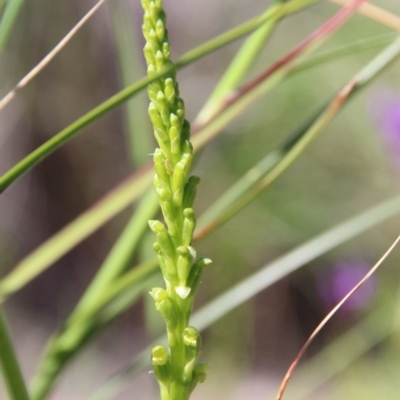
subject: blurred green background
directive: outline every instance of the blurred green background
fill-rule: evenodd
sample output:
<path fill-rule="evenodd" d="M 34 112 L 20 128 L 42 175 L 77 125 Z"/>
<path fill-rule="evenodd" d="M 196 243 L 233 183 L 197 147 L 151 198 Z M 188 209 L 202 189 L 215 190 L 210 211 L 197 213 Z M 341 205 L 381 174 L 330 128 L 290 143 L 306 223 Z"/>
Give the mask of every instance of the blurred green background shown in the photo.
<path fill-rule="evenodd" d="M 399 68 L 396 62 L 345 108 L 316 141 L 282 177 L 229 222 L 197 245 L 198 253 L 209 256 L 215 263 L 206 273 L 198 297 L 199 306 L 282 254 L 334 225 L 400 192 L 400 145 L 396 148 L 393 131 L 400 135 L 400 97 Z M 333 288 L 335 279 L 352 279 L 344 271 L 365 271 L 374 264 L 400 232 L 398 216 L 324 255 L 236 309 L 205 332 L 202 357 L 213 363 L 208 380 L 197 389 L 193 398 L 272 399 L 286 370 L 305 340 L 338 298 Z M 3 275 L 41 243 L 79 215 L 145 161 L 155 146 L 147 116 L 147 99 L 145 92 L 89 127 L 13 185 L 0 197 L 0 268 Z M 62 52 L 0 115 L 0 170 L 1 174 L 47 139 L 123 87 L 125 82 L 133 81 L 145 75 L 140 25 L 142 13 L 139 0 L 109 0 Z M 362 301 L 336 315 L 312 345 L 288 389 L 287 399 L 357 399 L 397 398 L 400 388 L 398 373 L 400 364 L 399 297 L 399 251 L 395 251 L 372 281 Z M 193 171 L 202 178 L 196 205 L 199 215 L 252 166 L 308 118 L 377 53 L 377 48 L 344 57 L 294 75 L 263 98 L 203 150 Z M 130 215 L 130 209 L 119 215 L 7 302 L 6 309 L 17 350 L 26 376 L 31 377 L 46 340 L 64 321 L 99 267 Z M 85 399 L 108 377 L 115 373 L 164 329 L 146 294 L 138 304 L 99 336 L 69 367 L 60 379 L 51 399 L 64 400 Z M 2 95 L 46 55 L 93 4 L 90 0 L 51 1 L 39 0 L 25 3 L 0 60 L 0 84 Z M 263 11 L 271 2 L 258 0 L 204 1 L 165 0 L 172 50 L 175 59 L 189 49 Z M 193 120 L 243 41 L 238 41 L 178 72 L 178 77 L 189 120 Z M 281 22 L 248 77 L 265 69 L 324 22 L 339 8 L 326 0 Z M 318 51 L 333 49 L 359 39 L 392 33 L 390 29 L 357 14 Z M 145 372 L 114 399 L 154 399 L 158 396 L 153 377 Z M 400 16 L 399 0 L 381 0 L 377 5 Z M 346 356 L 365 341 L 365 351 L 345 366 Z M 338 340 L 343 341 L 328 354 L 322 353 Z M 132 53 L 121 55 L 128 42 Z M 151 241 L 144 238 L 143 253 Z M 363 324 L 372 314 L 374 323 Z"/>

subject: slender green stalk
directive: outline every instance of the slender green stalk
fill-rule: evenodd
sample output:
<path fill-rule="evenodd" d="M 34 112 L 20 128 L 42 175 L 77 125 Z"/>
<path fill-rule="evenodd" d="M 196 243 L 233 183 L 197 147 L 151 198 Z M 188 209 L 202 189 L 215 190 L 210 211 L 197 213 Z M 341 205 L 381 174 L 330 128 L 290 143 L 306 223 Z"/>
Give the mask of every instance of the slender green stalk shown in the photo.
<path fill-rule="evenodd" d="M 142 63 L 138 62 L 138 58 L 141 57 L 141 51 L 136 33 L 133 28 L 130 16 L 128 3 L 124 2 L 110 2 L 111 13 L 114 33 L 120 69 L 121 80 L 125 88 L 140 79 L 144 72 L 142 67 Z M 133 166 L 139 167 L 148 161 L 148 154 L 152 151 L 154 146 L 151 135 L 144 134 L 150 132 L 150 125 L 147 116 L 145 93 L 129 100 L 124 108 L 126 118 L 127 142 L 127 147 L 131 161 Z"/>
<path fill-rule="evenodd" d="M 10 400 L 29 400 L 29 397 L 22 374 L 13 346 L 12 342 L 2 310 L 0 308 L 0 368 L 3 378 Z"/>
<path fill-rule="evenodd" d="M 175 70 L 181 68 L 218 49 L 252 32 L 271 18 L 276 18 L 279 13 L 283 15 L 288 15 L 318 1 L 319 0 L 293 0 L 292 2 L 283 4 L 279 10 L 273 9 L 268 13 L 261 17 L 257 17 L 239 26 L 228 31 L 188 52 L 178 60 L 175 64 L 162 69 L 151 77 L 145 78 L 129 86 L 107 100 L 86 114 L 64 129 L 27 156 L 8 171 L 4 175 L 0 177 L 0 194 L 19 178 L 77 134 L 81 130 L 125 102 L 148 85 Z"/>
<path fill-rule="evenodd" d="M 3 11 L 3 9 L 5 5 L 7 0 L 0 0 L 0 15 Z"/>
<path fill-rule="evenodd" d="M 208 259 L 197 259 L 196 252 L 192 245 L 196 221 L 195 213 L 192 207 L 196 196 L 196 187 L 200 179 L 189 174 L 193 158 L 193 147 L 190 141 L 190 124 L 185 118 L 184 102 L 180 97 L 175 71 L 171 71 L 168 75 L 151 83 L 147 88 L 150 100 L 149 113 L 155 136 L 159 146 L 154 153 L 155 174 L 153 183 L 161 208 L 165 223 L 155 220 L 149 221 L 150 228 L 156 234 L 156 241 L 153 246 L 166 284 L 166 289 L 154 287 L 150 293 L 155 302 L 155 306 L 165 321 L 168 339 L 168 348 L 161 343 L 152 347 L 151 356 L 154 373 L 158 381 L 162 400 L 187 400 L 198 383 L 205 381 L 208 363 L 197 363 L 197 358 L 200 351 L 201 339 L 196 328 L 189 325 L 195 294 L 203 272 L 203 268 L 212 262 Z M 146 41 L 144 52 L 148 68 L 148 75 L 152 76 L 164 68 L 174 64 L 171 63 L 165 12 L 162 7 L 162 0 L 142 0 L 144 15 L 143 31 Z"/>
<path fill-rule="evenodd" d="M 262 49 L 274 30 L 281 16 L 280 15 L 275 18 L 272 18 L 267 21 L 254 32 L 250 36 L 241 47 L 230 64 L 200 112 L 196 118 L 195 123 L 201 123 L 205 120 L 208 120 L 210 115 L 227 94 L 237 88 L 260 54 Z M 279 9 L 282 5 L 280 0 L 277 0 L 273 6 Z M 270 9 L 267 9 L 266 14 L 270 13 Z"/>
<path fill-rule="evenodd" d="M 347 44 L 333 48 L 329 50 L 319 52 L 309 57 L 297 66 L 291 75 L 294 75 L 301 72 L 306 71 L 313 67 L 322 65 L 330 62 L 337 61 L 341 58 L 354 55 L 356 53 L 373 50 L 379 48 L 385 47 L 389 45 L 398 37 L 399 33 L 386 33 L 388 34 L 377 35 L 347 43 Z"/>
<path fill-rule="evenodd" d="M 90 304 L 106 290 L 110 283 L 120 276 L 131 267 L 140 242 L 148 225 L 148 220 L 154 217 L 159 210 L 158 201 L 153 191 L 149 190 L 139 203 L 135 212 L 124 229 L 122 233 L 101 266 L 98 272 L 92 281 L 77 305 L 76 310 L 78 314 L 83 310 L 90 306 Z"/>
<path fill-rule="evenodd" d="M 3 51 L 12 29 L 15 23 L 20 11 L 22 7 L 26 0 L 8 0 L 5 7 L 0 23 L 0 56 Z M 4 5 L 0 4 L 0 8 Z"/>

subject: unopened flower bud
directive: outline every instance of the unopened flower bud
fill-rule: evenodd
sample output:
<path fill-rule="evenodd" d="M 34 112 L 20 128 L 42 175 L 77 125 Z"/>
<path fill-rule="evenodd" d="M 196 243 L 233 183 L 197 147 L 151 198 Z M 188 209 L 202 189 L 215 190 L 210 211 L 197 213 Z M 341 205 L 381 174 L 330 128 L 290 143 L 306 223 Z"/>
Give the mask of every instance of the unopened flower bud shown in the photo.
<path fill-rule="evenodd" d="M 197 191 L 197 187 L 201 179 L 197 176 L 191 176 L 188 180 L 185 186 L 184 191 L 183 202 L 183 206 L 184 208 L 188 208 L 192 207 L 196 196 Z"/>
<path fill-rule="evenodd" d="M 165 33 L 165 26 L 162 20 L 160 19 L 159 19 L 156 24 L 156 35 L 159 41 L 161 41 L 164 39 Z"/>
<path fill-rule="evenodd" d="M 175 102 L 176 96 L 175 82 L 170 78 L 167 78 L 165 81 L 165 94 L 167 99 L 172 106 Z"/>
<path fill-rule="evenodd" d="M 183 244 L 188 247 L 191 243 L 193 238 L 193 234 L 196 226 L 196 220 L 194 210 L 191 208 L 185 208 L 183 212 L 184 216 L 183 227 L 182 232 L 182 236 Z"/>
<path fill-rule="evenodd" d="M 210 368 L 210 364 L 207 362 L 200 362 L 194 366 L 192 374 L 192 380 L 189 389 L 189 393 L 190 393 L 194 390 L 198 383 L 203 383 L 205 380 L 207 376 L 207 372 L 208 372 Z"/>
<path fill-rule="evenodd" d="M 167 201 L 171 199 L 171 192 L 169 186 L 166 182 L 159 178 L 159 177 L 156 173 L 153 179 L 154 188 L 158 197 L 163 201 Z"/>
<path fill-rule="evenodd" d="M 189 275 L 186 282 L 187 286 L 191 287 L 191 291 L 192 295 L 194 295 L 196 291 L 199 284 L 200 284 L 203 272 L 204 267 L 205 267 L 211 264 L 212 262 L 210 259 L 206 258 L 200 258 L 196 263 L 192 265 Z"/>
<path fill-rule="evenodd" d="M 150 227 L 151 230 L 156 234 L 161 232 L 166 230 L 164 229 L 166 229 L 163 223 L 157 220 L 149 220 L 148 223 Z"/>
<path fill-rule="evenodd" d="M 161 180 L 166 184 L 168 184 L 170 175 L 168 171 L 167 166 L 169 165 L 165 155 L 161 149 L 157 148 L 154 153 L 154 156 L 153 156 L 156 173 L 160 180 Z"/>

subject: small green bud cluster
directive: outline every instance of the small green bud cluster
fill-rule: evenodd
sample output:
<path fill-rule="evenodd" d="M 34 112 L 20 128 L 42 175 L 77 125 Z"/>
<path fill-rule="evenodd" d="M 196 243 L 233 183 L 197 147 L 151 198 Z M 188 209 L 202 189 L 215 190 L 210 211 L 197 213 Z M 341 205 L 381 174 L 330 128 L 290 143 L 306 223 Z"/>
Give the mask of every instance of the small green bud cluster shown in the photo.
<path fill-rule="evenodd" d="M 146 41 L 144 52 L 150 77 L 168 69 L 169 73 L 148 85 L 148 92 L 150 100 L 149 114 L 154 130 L 154 134 L 159 146 L 154 153 L 155 174 L 153 183 L 163 214 L 165 224 L 157 220 L 149 221 L 150 228 L 156 234 L 156 241 L 153 246 L 166 284 L 166 289 L 154 288 L 150 293 L 155 302 L 155 306 L 165 320 L 168 336 L 169 351 L 162 345 L 154 346 L 152 353 L 152 363 L 163 394 L 163 399 L 186 399 L 197 384 L 204 381 L 207 369 L 204 363 L 196 364 L 201 342 L 199 334 L 195 328 L 188 326 L 195 293 L 202 275 L 203 268 L 212 262 L 208 259 L 197 259 L 195 249 L 191 246 L 196 225 L 196 216 L 192 207 L 196 196 L 196 189 L 200 179 L 189 174 L 193 158 L 193 148 L 190 142 L 190 124 L 185 118 L 185 109 L 183 100 L 179 96 L 179 91 L 175 72 L 171 61 L 165 13 L 162 8 L 162 0 L 142 0 L 144 15 L 143 31 Z"/>

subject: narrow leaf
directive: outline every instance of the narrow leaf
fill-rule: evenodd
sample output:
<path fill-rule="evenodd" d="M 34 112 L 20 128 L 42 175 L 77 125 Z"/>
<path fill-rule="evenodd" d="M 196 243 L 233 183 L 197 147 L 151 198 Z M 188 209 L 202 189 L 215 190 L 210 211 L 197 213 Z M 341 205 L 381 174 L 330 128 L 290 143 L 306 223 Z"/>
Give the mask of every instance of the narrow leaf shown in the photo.
<path fill-rule="evenodd" d="M 26 0 L 8 0 L 5 7 L 0 23 L 0 55 L 1 55 L 14 25 L 16 21 L 20 11 Z"/>

